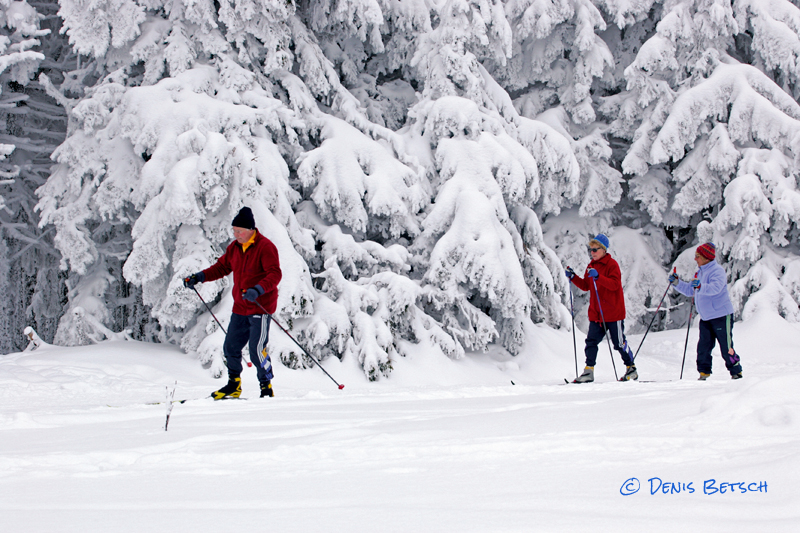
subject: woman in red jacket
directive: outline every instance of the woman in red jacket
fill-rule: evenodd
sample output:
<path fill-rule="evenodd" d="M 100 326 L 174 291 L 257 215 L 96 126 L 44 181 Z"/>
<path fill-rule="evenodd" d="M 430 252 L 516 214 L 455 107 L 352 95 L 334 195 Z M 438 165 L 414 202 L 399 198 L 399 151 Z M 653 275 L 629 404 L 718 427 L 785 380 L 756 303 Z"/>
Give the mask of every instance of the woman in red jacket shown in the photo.
<path fill-rule="evenodd" d="M 255 226 L 254 217 L 249 207 L 243 207 L 232 221 L 234 240 L 227 248 L 225 254 L 212 266 L 185 279 L 184 285 L 191 289 L 195 284 L 219 279 L 233 272 L 233 289 L 234 307 L 223 348 L 227 364 L 229 383 L 211 395 L 215 399 L 230 397 L 235 398 L 241 396 L 242 349 L 249 341 L 250 359 L 256 367 L 261 390 L 261 397 L 273 396 L 271 381 L 273 377 L 272 365 L 267 349 L 268 335 L 271 315 L 276 309 L 279 283 L 282 276 L 277 249 L 271 241 L 259 233 Z M 270 314 L 263 315 L 262 307 Z"/>
<path fill-rule="evenodd" d="M 607 251 L 609 240 L 604 234 L 599 234 L 588 243 L 591 260 L 586 270 L 584 279 L 577 275 L 569 266 L 566 270 L 566 275 L 575 286 L 584 291 L 590 291 L 590 304 L 588 313 L 590 322 L 585 346 L 586 366 L 582 375 L 575 380 L 576 383 L 592 382 L 594 378 L 593 372 L 597 357 L 598 346 L 608 330 L 614 347 L 620 353 L 627 368 L 625 375 L 619 380 L 623 381 L 639 379 L 633 360 L 633 356 L 624 334 L 624 320 L 626 315 L 620 269 L 618 264 Z"/>

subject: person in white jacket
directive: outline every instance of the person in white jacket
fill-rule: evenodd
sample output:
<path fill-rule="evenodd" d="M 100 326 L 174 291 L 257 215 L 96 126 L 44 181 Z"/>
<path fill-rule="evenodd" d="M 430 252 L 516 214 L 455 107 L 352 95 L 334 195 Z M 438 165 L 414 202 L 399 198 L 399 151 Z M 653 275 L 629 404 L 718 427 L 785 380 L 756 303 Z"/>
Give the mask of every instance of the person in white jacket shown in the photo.
<path fill-rule="evenodd" d="M 734 350 L 732 334 L 734 310 L 727 290 L 727 277 L 723 268 L 715 261 L 715 245 L 709 242 L 699 245 L 695 253 L 695 259 L 699 268 L 692 282 L 681 281 L 675 273 L 671 274 L 669 280 L 677 291 L 687 296 L 694 297 L 694 302 L 701 318 L 699 326 L 699 339 L 697 347 L 697 369 L 700 374 L 699 380 L 705 380 L 712 374 L 712 353 L 715 343 L 719 343 L 721 353 L 732 379 L 742 378 L 742 368 L 739 355 Z"/>

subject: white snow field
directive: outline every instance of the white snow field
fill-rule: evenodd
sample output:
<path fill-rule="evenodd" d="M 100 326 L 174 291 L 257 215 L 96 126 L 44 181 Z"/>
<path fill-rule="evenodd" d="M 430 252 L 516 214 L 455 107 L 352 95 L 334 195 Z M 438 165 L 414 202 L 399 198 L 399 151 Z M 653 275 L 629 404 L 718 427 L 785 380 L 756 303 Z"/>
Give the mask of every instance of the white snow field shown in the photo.
<path fill-rule="evenodd" d="M 168 431 L 164 430 L 166 406 L 146 404 L 163 400 L 167 386 L 177 381 L 176 399 L 204 397 L 224 383 L 209 376 L 196 359 L 166 345 L 119 341 L 74 348 L 45 347 L 0 358 L 0 531 L 41 532 L 510 532 L 568 531 L 789 532 L 800 531 L 800 326 L 762 313 L 734 328 L 735 345 L 743 360 L 745 379 L 731 381 L 716 351 L 711 380 L 698 383 L 694 363 L 697 328 L 691 330 L 684 380 L 679 380 L 685 329 L 649 334 L 637 361 L 642 379 L 655 382 L 615 383 L 606 345 L 601 348 L 594 385 L 558 385 L 575 374 L 571 333 L 541 328 L 535 332 L 536 343 L 514 358 L 488 352 L 453 361 L 419 354 L 395 362 L 392 378 L 369 384 L 355 362 L 324 361 L 325 368 L 346 387 L 341 391 L 317 368 L 293 372 L 276 363 L 275 399 L 258 399 L 254 369 L 244 372 L 244 402 L 203 399 L 174 405 Z M 634 349 L 642 336 L 629 338 Z"/>

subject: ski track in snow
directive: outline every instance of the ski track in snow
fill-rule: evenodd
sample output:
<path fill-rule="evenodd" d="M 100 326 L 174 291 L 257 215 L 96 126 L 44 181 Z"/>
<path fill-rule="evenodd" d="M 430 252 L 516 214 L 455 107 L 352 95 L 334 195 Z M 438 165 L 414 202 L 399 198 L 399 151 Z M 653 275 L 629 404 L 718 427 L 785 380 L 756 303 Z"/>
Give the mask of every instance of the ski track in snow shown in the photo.
<path fill-rule="evenodd" d="M 637 361 L 644 383 L 615 383 L 607 351 L 600 353 L 595 384 L 558 385 L 575 371 L 570 332 L 541 331 L 539 344 L 513 360 L 496 353 L 473 355 L 462 361 L 427 361 L 423 354 L 397 362 L 393 378 L 369 384 L 354 364 L 325 361 L 326 368 L 348 386 L 341 392 L 317 369 L 298 371 L 277 368 L 275 398 L 217 402 L 203 398 L 220 385 L 194 359 L 167 346 L 136 343 L 111 343 L 79 348 L 44 347 L 36 351 L 0 357 L 0 531 L 289 531 L 670 531 L 796 531 L 800 506 L 797 474 L 800 470 L 800 376 L 795 363 L 800 327 L 767 315 L 738 325 L 734 337 L 744 365 L 745 379 L 731 382 L 717 353 L 714 373 L 709 382 L 696 382 L 692 333 L 683 380 L 678 379 L 684 339 L 682 331 L 651 333 Z M 710 478 L 719 482 L 767 482 L 768 491 L 704 495 L 703 483 Z M 694 492 L 651 494 L 649 479 L 658 477 L 665 482 L 692 484 Z M 176 399 L 199 399 L 174 405 L 168 432 L 164 431 L 166 405 L 154 405 L 177 380 Z M 258 394 L 253 371 L 244 373 L 244 396 Z M 622 485 L 633 476 L 640 481 L 640 492 L 623 497 Z"/>

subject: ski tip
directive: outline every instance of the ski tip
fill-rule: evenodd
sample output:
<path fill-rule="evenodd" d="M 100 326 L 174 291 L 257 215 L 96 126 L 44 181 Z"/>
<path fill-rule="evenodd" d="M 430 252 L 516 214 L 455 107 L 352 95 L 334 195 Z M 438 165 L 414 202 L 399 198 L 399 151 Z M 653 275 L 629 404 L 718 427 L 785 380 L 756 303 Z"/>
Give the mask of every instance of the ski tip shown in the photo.
<path fill-rule="evenodd" d="M 511 381 L 511 384 L 514 385 L 515 385 L 515 383 L 512 379 Z"/>
<path fill-rule="evenodd" d="M 565 378 L 564 379 L 565 383 L 568 384 L 571 382 Z"/>

